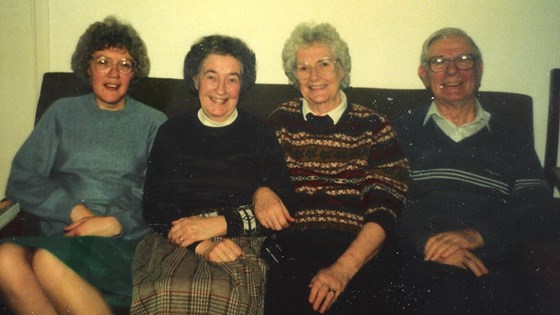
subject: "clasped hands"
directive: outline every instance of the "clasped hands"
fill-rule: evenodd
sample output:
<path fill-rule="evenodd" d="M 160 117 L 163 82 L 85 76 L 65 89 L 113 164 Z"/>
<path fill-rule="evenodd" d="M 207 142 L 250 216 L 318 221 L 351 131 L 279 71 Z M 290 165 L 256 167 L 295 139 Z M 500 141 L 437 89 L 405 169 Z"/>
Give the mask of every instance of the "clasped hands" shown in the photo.
<path fill-rule="evenodd" d="M 71 210 L 70 217 L 72 223 L 64 228 L 65 236 L 91 236 L 112 237 L 118 235 L 122 232 L 122 227 L 117 219 L 112 216 L 99 216 L 95 214 L 83 204 L 78 204 Z"/>
<path fill-rule="evenodd" d="M 195 247 L 195 252 L 209 260 L 209 261 L 222 263 L 234 261 L 244 254 L 242 250 L 235 242 L 227 238 L 225 238 L 215 243 L 212 238 L 218 236 L 225 235 L 227 231 L 227 225 L 223 216 L 211 217 L 208 218 L 196 216 L 192 216 L 172 221 L 172 227 L 168 235 L 168 239 L 171 243 L 183 248 L 185 248 L 198 241 L 202 242 Z M 255 192 L 253 196 L 254 212 L 261 225 L 265 228 L 276 230 L 280 230 L 289 226 L 295 219 L 291 217 L 288 211 L 278 196 L 272 190 L 267 187 L 260 187 Z"/>
<path fill-rule="evenodd" d="M 232 262 L 243 255 L 242 249 L 234 242 L 226 237 L 219 241 L 212 240 L 213 237 L 224 235 L 227 230 L 225 219 L 221 216 L 209 217 L 191 216 L 172 221 L 172 226 L 168 234 L 168 241 L 182 248 L 185 248 L 198 241 L 202 242 L 195 247 L 195 252 L 204 257 L 211 262 L 222 263 Z"/>
<path fill-rule="evenodd" d="M 455 266 L 466 270 L 470 270 L 475 276 L 479 277 L 488 273 L 488 269 L 480 259 L 472 251 L 484 245 L 483 239 L 479 232 L 471 229 L 459 230 L 443 232 L 432 236 L 428 239 L 424 247 L 424 260 L 437 262 L 443 264 Z"/>

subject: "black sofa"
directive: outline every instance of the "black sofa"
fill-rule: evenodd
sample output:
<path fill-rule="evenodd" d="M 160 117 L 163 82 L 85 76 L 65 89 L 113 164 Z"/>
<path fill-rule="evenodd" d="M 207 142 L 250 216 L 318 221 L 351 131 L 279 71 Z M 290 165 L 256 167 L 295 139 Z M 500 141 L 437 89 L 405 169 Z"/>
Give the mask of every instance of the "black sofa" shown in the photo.
<path fill-rule="evenodd" d="M 197 97 L 191 94 L 182 79 L 158 78 L 147 78 L 138 82 L 131 87 L 129 94 L 134 98 L 171 116 L 197 106 Z M 391 120 L 406 114 L 410 109 L 429 103 L 431 97 L 430 93 L 423 89 L 350 88 L 344 91 L 352 102 L 370 107 L 385 115 Z M 533 119 L 532 100 L 529 96 L 520 94 L 499 92 L 481 92 L 479 96 L 482 103 L 489 111 L 503 114 L 525 127 L 527 133 L 533 134 Z M 239 106 L 265 119 L 272 110 L 285 101 L 298 97 L 299 93 L 295 88 L 287 84 L 255 84 L 241 101 Z M 90 87 L 80 80 L 72 73 L 46 73 L 43 78 L 35 119 L 35 123 L 55 100 L 62 98 L 90 93 Z M 16 235 L 29 235 L 38 233 L 38 226 L 36 220 L 31 216 L 21 212 L 17 218 L 0 232 L 0 237 Z M 120 306 L 114 310 L 119 314 L 127 314 L 127 308 Z"/>

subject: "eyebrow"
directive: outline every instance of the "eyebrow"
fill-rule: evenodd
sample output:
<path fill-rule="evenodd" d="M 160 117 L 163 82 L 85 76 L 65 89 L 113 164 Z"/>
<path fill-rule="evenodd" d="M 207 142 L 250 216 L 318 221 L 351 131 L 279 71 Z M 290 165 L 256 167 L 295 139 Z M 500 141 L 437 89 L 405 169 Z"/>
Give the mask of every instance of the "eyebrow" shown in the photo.
<path fill-rule="evenodd" d="M 325 60 L 325 59 L 334 60 L 334 58 L 328 56 L 324 56 L 326 57 L 319 58 L 315 63 Z M 296 65 L 305 64 L 307 63 L 301 62 L 296 62 Z"/>
<path fill-rule="evenodd" d="M 92 54 L 92 58 L 96 59 L 101 57 L 112 60 L 116 60 L 105 55 L 102 54 L 97 56 L 93 55 Z M 125 58 L 116 59 L 117 61 L 121 61 L 125 60 L 130 61 L 134 61 L 134 58 L 132 57 L 123 57 Z"/>
<path fill-rule="evenodd" d="M 201 74 L 213 73 L 214 74 L 218 74 L 218 72 L 212 69 L 209 69 L 205 71 Z M 225 75 L 229 76 L 234 75 L 241 78 L 241 74 L 237 72 L 232 72 Z"/>

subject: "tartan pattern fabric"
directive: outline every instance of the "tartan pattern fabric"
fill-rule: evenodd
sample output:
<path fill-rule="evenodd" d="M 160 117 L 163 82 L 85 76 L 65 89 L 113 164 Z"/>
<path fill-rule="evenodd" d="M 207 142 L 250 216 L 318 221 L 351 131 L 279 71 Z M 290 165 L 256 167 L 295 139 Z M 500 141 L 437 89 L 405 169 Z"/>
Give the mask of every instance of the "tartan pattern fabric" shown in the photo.
<path fill-rule="evenodd" d="M 187 249 L 182 249 L 170 243 L 164 237 L 152 231 L 138 245 L 133 265 L 133 299 L 131 307 L 131 314 L 224 314 L 232 315 L 253 314 L 264 314 L 264 301 L 266 273 L 266 266 L 264 261 L 258 257 L 263 238 L 257 237 L 236 237 L 230 238 L 244 250 L 244 256 L 231 263 L 220 264 L 211 262 Z M 212 240 L 218 241 L 222 238 L 218 237 Z"/>

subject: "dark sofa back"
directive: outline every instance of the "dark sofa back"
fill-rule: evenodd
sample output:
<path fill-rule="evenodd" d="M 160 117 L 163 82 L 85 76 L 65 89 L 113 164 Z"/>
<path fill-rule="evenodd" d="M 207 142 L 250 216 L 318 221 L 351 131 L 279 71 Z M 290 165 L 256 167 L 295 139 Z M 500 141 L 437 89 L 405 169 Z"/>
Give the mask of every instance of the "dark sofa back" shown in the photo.
<path fill-rule="evenodd" d="M 191 94 L 182 79 L 154 78 L 146 78 L 133 85 L 130 90 L 130 96 L 144 103 L 160 110 L 171 117 L 182 111 L 198 106 L 197 96 Z M 370 107 L 385 115 L 392 121 L 407 113 L 411 109 L 429 103 L 431 95 L 424 89 L 394 89 L 372 88 L 350 88 L 344 91 L 352 102 Z M 521 126 L 526 127 L 528 133 L 533 134 L 533 114 L 531 97 L 522 94 L 498 92 L 481 92 L 479 98 L 484 107 L 489 111 L 506 115 Z M 239 105 L 264 119 L 282 102 L 298 97 L 299 93 L 294 87 L 286 84 L 256 84 L 248 93 Z M 43 78 L 36 116 L 36 122 L 48 107 L 56 100 L 65 97 L 80 95 L 90 92 L 90 88 L 81 81 L 72 73 L 46 73 Z"/>

